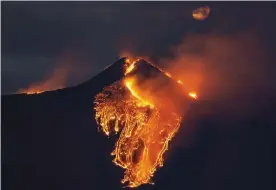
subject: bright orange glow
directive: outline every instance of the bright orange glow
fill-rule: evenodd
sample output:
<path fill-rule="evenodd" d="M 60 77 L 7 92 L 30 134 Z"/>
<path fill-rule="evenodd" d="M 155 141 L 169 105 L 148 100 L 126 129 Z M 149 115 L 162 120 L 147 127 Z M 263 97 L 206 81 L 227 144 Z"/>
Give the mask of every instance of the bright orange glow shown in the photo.
<path fill-rule="evenodd" d="M 26 95 L 36 94 L 40 94 L 44 92 L 52 90 L 57 90 L 54 88 L 47 88 L 46 86 L 42 85 L 34 85 L 36 84 L 32 85 L 28 88 L 24 89 L 21 89 L 17 92 L 19 93 L 28 94 Z"/>
<path fill-rule="evenodd" d="M 180 80 L 176 81 L 180 84 L 182 84 L 184 83 Z"/>
<path fill-rule="evenodd" d="M 134 97 L 140 100 L 139 104 L 140 102 L 139 106 L 143 107 L 146 106 L 150 106 L 150 108 L 154 108 L 154 105 L 148 101 L 143 99 L 142 97 L 138 95 L 139 94 L 135 91 L 134 87 L 135 89 L 134 83 L 135 85 L 135 80 L 132 78 L 128 79 L 125 80 L 125 85 L 129 90 Z"/>
<path fill-rule="evenodd" d="M 189 96 L 195 99 L 199 98 L 198 97 L 196 93 L 197 92 L 191 92 L 190 91 Z"/>
<path fill-rule="evenodd" d="M 131 62 L 131 61 L 128 57 L 126 60 L 126 63 L 130 64 Z"/>
<path fill-rule="evenodd" d="M 131 61 L 128 57 L 125 62 L 126 64 L 125 63 L 126 68 L 125 71 L 125 75 L 126 75 L 134 70 L 135 66 L 135 64 L 140 60 L 138 59 L 134 61 Z"/>
<path fill-rule="evenodd" d="M 165 75 L 171 78 L 172 78 L 172 75 L 170 73 L 166 72 L 164 72 Z"/>
<path fill-rule="evenodd" d="M 125 175 L 121 182 L 123 183 L 128 183 L 128 187 L 137 187 L 143 184 L 149 183 L 152 184 L 151 178 L 158 167 L 163 166 L 163 154 L 168 148 L 168 144 L 179 129 L 181 118 L 178 114 L 168 110 L 159 106 L 151 107 L 143 100 L 132 89 L 127 87 L 131 91 L 124 91 L 122 82 L 118 82 L 105 88 L 102 92 L 95 96 L 96 121 L 101 126 L 101 130 L 107 135 L 120 132 L 119 138 L 117 142 L 114 150 L 111 155 L 115 157 L 113 161 L 115 164 L 125 169 Z M 130 83 L 126 82 L 124 83 L 127 85 Z M 110 96 L 107 94 L 113 94 Z"/>
<path fill-rule="evenodd" d="M 19 93 L 28 94 L 28 95 L 35 94 L 39 94 L 45 92 L 45 90 L 40 90 L 39 88 L 32 86 L 29 88 L 25 89 L 21 89 L 17 92 Z"/>
<path fill-rule="evenodd" d="M 104 88 L 103 91 L 95 96 L 95 106 L 94 108 L 96 112 L 95 118 L 101 130 L 108 136 L 114 133 L 116 134 L 120 133 L 113 152 L 110 154 L 114 157 L 113 162 L 125 170 L 125 175 L 121 182 L 132 188 L 137 187 L 143 184 L 154 184 L 151 180 L 156 169 L 163 166 L 163 156 L 168 148 L 168 144 L 172 139 L 179 129 L 182 118 L 180 113 L 166 105 L 166 103 L 158 98 L 146 96 L 147 89 L 139 89 L 135 76 L 125 76 L 125 78 L 110 85 Z M 126 71 L 133 70 L 128 68 L 130 67 L 134 68 L 135 63 L 130 61 L 126 61 L 127 66 Z M 183 84 L 179 79 L 178 83 Z M 152 102 L 152 98 L 154 99 L 154 103 Z M 172 77 L 169 73 L 170 79 Z"/>
<path fill-rule="evenodd" d="M 135 67 L 135 62 L 131 63 L 131 64 L 126 70 L 125 75 L 126 75 L 132 71 Z"/>
<path fill-rule="evenodd" d="M 45 91 L 29 91 L 25 93 L 28 94 L 39 94 Z"/>

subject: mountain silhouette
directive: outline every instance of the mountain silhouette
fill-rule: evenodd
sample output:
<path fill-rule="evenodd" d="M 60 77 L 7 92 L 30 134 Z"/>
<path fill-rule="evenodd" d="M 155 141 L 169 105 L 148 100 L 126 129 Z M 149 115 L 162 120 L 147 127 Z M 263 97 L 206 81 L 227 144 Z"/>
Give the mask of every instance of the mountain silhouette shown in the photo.
<path fill-rule="evenodd" d="M 108 138 L 99 132 L 94 118 L 94 96 L 106 86 L 124 77 L 123 69 L 124 57 L 88 81 L 73 87 L 33 95 L 19 94 L 2 96 L 2 189 L 7 190 L 47 190 L 51 189 L 64 190 L 93 190 L 122 189 L 123 185 L 119 182 L 123 176 L 123 170 L 113 164 L 111 155 L 116 137 Z M 233 104 L 241 105 L 243 99 L 250 99 L 258 105 L 255 113 L 247 115 L 237 115 L 229 114 L 229 110 L 223 107 L 226 102 L 218 101 L 197 100 L 193 103 L 185 115 L 180 130 L 170 144 L 169 149 L 165 154 L 164 166 L 158 170 L 153 178 L 155 185 L 144 185 L 137 189 L 174 189 L 197 190 L 248 189 L 252 190 L 263 189 L 267 190 L 274 189 L 273 164 L 275 160 L 275 105 L 276 100 L 274 92 L 267 90 L 261 90 L 267 95 L 252 94 L 240 98 L 240 102 L 233 102 Z"/>

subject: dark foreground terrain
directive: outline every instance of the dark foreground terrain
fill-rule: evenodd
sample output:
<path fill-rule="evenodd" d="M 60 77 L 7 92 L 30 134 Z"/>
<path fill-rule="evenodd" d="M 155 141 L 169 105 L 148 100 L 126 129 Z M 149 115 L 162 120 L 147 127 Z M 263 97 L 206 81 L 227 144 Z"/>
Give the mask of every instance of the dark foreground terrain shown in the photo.
<path fill-rule="evenodd" d="M 103 87 L 119 79 L 122 75 L 121 60 L 89 81 L 78 86 L 61 90 L 43 93 L 38 95 L 16 95 L 2 96 L 2 189 L 7 190 L 104 190 L 121 189 L 120 179 L 123 175 L 123 170 L 112 163 L 110 154 L 113 148 L 114 140 L 106 137 L 98 131 L 94 118 L 93 102 L 95 94 L 101 91 Z M 275 93 L 262 91 L 263 94 L 251 94 L 245 96 L 258 104 L 256 111 L 251 114 L 229 114 L 229 110 L 222 107 L 222 102 L 211 102 L 200 100 L 190 107 L 179 132 L 170 145 L 170 150 L 166 153 L 164 167 L 158 170 L 154 178 L 155 186 L 146 185 L 138 189 L 151 189 L 220 190 L 228 189 L 233 190 L 270 190 L 274 189 L 275 173 L 275 124 L 276 120 L 275 113 Z M 242 106 L 243 101 L 242 97 L 234 104 Z"/>

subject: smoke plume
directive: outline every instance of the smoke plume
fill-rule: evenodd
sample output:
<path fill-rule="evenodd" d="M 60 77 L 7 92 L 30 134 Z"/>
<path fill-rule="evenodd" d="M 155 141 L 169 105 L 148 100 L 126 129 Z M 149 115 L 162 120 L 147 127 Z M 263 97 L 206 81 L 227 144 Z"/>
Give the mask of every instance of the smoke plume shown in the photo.
<path fill-rule="evenodd" d="M 35 93 L 42 93 L 40 92 L 55 90 L 67 87 L 71 80 L 72 81 L 79 81 L 86 80 L 87 77 L 90 77 L 89 74 L 90 73 L 92 68 L 86 65 L 82 64 L 82 61 L 76 53 L 77 52 L 68 51 L 64 51 L 57 57 L 56 62 L 56 63 L 53 69 L 42 81 L 36 82 L 32 84 L 28 87 L 23 89 L 21 89 L 17 92 L 22 93 L 26 93 L 30 94 Z"/>
<path fill-rule="evenodd" d="M 184 37 L 182 41 L 179 45 L 169 48 L 169 53 L 171 56 L 162 57 L 155 63 L 161 66 L 166 71 L 170 72 L 174 78 L 180 79 L 184 84 L 185 91 L 196 91 L 199 95 L 199 99 L 211 101 L 224 101 L 225 109 L 234 109 L 232 113 L 252 112 L 252 107 L 256 102 L 252 106 L 252 101 L 254 101 L 255 95 L 260 98 L 269 95 L 262 89 L 268 89 L 274 87 L 271 81 L 274 73 L 267 70 L 269 63 L 269 56 L 266 52 L 266 49 L 262 43 L 261 38 L 258 34 L 250 31 L 244 31 L 232 34 L 221 34 L 214 32 L 210 32 L 206 34 L 194 34 Z M 123 55 L 134 57 L 134 53 L 128 53 L 124 51 Z M 146 59 L 150 61 L 150 54 Z"/>

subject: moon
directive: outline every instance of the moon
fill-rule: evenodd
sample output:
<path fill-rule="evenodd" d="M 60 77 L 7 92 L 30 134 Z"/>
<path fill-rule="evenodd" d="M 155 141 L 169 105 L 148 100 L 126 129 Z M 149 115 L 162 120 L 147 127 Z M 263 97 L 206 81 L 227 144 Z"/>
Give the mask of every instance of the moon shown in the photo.
<path fill-rule="evenodd" d="M 192 13 L 192 15 L 195 20 L 205 20 L 207 17 L 208 19 L 208 17 L 210 13 L 210 8 L 207 6 L 202 6 L 202 7 L 195 9 Z"/>

